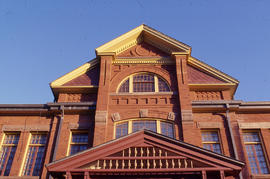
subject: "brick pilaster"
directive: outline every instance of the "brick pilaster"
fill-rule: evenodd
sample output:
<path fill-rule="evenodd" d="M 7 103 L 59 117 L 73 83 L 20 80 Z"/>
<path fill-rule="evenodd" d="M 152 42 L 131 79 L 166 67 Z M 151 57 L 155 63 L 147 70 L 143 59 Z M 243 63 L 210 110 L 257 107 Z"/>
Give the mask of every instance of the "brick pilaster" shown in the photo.
<path fill-rule="evenodd" d="M 97 101 L 95 119 L 95 124 L 94 135 L 93 146 L 95 146 L 101 144 L 105 142 L 106 126 L 108 113 L 109 95 L 110 86 L 111 72 L 111 68 L 113 56 L 101 56 L 100 59 L 100 73 L 99 84 Z"/>
<path fill-rule="evenodd" d="M 193 119 L 192 116 L 192 107 L 191 102 L 190 93 L 188 85 L 187 62 L 188 55 L 174 55 L 174 58 L 176 62 L 176 67 L 177 81 L 178 91 L 180 111 L 181 116 L 180 114 L 182 124 L 182 128 L 183 140 L 188 143 L 195 144 L 196 144 L 194 138 L 200 136 L 199 132 L 200 132 L 194 125 Z"/>

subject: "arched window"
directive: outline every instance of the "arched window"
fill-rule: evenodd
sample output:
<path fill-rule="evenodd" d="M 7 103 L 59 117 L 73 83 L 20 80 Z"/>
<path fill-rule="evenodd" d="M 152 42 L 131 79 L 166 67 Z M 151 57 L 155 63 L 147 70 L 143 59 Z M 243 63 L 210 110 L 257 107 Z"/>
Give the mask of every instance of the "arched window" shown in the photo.
<path fill-rule="evenodd" d="M 118 89 L 118 92 L 122 93 L 145 92 L 168 92 L 171 90 L 170 89 L 166 81 L 160 77 L 154 74 L 150 73 L 140 73 L 129 76 L 126 80 L 123 81 Z"/>
<path fill-rule="evenodd" d="M 115 124 L 115 138 L 118 138 L 134 132 L 138 131 L 142 129 L 146 129 L 165 135 L 169 137 L 174 138 L 174 130 L 173 123 L 171 122 L 161 120 L 157 119 L 150 119 L 144 118 L 146 119 L 134 119 L 122 121 Z"/>

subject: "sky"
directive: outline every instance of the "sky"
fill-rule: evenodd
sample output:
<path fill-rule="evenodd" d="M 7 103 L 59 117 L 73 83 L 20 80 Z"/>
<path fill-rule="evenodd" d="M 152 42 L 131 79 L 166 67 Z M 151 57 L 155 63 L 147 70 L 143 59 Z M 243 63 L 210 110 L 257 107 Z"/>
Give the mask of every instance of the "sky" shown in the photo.
<path fill-rule="evenodd" d="M 234 100 L 253 101 L 270 101 L 270 0 L 264 0 L 174 0 L 64 0 L 0 0 L 0 104 L 43 104 L 54 100 L 49 83 L 87 62 L 95 57 L 95 48 L 144 23 L 149 26 L 192 47 L 192 56 L 226 73 L 240 81 Z"/>

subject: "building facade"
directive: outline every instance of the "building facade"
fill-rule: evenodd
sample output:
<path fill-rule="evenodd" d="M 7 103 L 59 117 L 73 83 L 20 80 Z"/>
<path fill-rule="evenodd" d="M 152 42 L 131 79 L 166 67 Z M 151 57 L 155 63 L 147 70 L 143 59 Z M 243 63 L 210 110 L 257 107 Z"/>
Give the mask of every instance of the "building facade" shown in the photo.
<path fill-rule="evenodd" d="M 0 104 L 0 137 L 1 141 L 0 178 L 82 178 L 86 179 L 99 178 L 139 178 L 194 179 L 239 178 L 243 179 L 256 178 L 270 178 L 269 169 L 270 147 L 270 102 L 247 102 L 234 100 L 234 95 L 239 82 L 232 77 L 214 68 L 191 56 L 191 47 L 159 32 L 146 25 L 142 25 L 101 46 L 96 49 L 96 58 L 54 81 L 50 85 L 56 102 L 44 104 L 20 105 L 16 104 L 8 105 Z"/>

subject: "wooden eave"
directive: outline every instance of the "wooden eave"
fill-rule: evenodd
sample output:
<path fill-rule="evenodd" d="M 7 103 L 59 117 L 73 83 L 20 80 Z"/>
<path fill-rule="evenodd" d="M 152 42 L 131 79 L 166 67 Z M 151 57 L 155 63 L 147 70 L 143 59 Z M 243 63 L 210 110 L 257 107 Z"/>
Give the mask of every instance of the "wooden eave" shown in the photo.
<path fill-rule="evenodd" d="M 211 167 L 205 168 L 206 170 L 213 171 L 218 169 L 218 168 L 226 172 L 233 173 L 239 173 L 245 164 L 243 162 L 204 149 L 190 144 L 167 137 L 148 130 L 143 130 L 103 144 L 89 149 L 74 155 L 58 160 L 46 165 L 48 171 L 52 173 L 59 172 L 79 172 L 86 171 L 96 173 L 108 172 L 112 173 L 135 172 L 153 172 L 151 173 L 160 172 L 170 172 L 170 168 L 158 169 L 147 169 L 147 171 L 144 169 L 116 169 L 109 171 L 105 169 L 82 169 L 81 167 L 86 165 L 93 161 L 98 160 L 104 157 L 126 149 L 130 147 L 139 146 L 143 144 L 158 146 L 160 148 L 178 153 L 181 155 L 187 156 L 205 163 Z M 194 169 L 188 168 L 171 168 L 171 172 L 196 171 L 202 171 L 204 168 L 198 168 Z"/>

